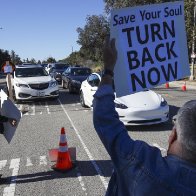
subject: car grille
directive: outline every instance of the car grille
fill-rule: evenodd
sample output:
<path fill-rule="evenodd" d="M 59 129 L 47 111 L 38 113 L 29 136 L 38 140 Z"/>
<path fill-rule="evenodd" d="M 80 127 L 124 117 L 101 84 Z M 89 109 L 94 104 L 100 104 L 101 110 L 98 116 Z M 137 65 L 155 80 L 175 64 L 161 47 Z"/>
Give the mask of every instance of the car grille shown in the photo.
<path fill-rule="evenodd" d="M 49 87 L 49 83 L 39 83 L 37 84 L 29 84 L 29 85 L 32 89 L 39 90 L 43 90 L 48 88 Z"/>

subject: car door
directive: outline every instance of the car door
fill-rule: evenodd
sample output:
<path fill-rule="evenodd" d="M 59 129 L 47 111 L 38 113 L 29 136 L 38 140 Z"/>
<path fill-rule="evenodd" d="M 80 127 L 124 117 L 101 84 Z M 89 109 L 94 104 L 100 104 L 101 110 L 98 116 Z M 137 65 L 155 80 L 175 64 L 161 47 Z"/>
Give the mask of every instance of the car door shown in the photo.
<path fill-rule="evenodd" d="M 69 87 L 68 86 L 69 80 L 69 76 L 71 72 L 71 70 L 72 69 L 68 68 L 62 73 L 62 81 L 64 84 L 65 88 Z"/>
<path fill-rule="evenodd" d="M 98 86 L 100 82 L 100 81 L 99 77 L 95 74 L 91 74 L 87 79 L 86 97 L 87 101 L 90 105 L 91 107 L 92 105 L 93 99 L 94 99 L 93 95 L 94 95 L 98 88 Z"/>

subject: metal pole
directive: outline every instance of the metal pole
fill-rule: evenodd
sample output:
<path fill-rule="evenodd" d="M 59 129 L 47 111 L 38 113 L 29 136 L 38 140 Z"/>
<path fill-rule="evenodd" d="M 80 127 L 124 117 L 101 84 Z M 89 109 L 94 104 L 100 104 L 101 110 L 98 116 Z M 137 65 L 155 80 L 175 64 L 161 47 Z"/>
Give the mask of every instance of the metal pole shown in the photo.
<path fill-rule="evenodd" d="M 191 57 L 192 59 L 191 72 L 190 80 L 194 80 L 195 79 L 194 74 L 194 65 L 196 56 L 195 51 L 195 29 L 196 15 L 196 0 L 194 2 L 194 18 L 193 33 L 192 48 L 192 52 Z"/>

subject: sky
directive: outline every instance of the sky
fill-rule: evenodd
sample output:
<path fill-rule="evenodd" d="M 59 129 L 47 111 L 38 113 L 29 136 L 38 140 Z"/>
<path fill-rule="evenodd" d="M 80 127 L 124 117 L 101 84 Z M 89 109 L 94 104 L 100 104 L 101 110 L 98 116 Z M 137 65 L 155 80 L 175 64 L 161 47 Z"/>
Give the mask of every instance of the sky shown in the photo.
<path fill-rule="evenodd" d="M 0 49 L 11 51 L 12 49 L 22 59 L 20 60 L 33 58 L 37 61 L 41 61 L 45 60 L 49 57 L 54 57 L 57 61 L 68 57 L 72 51 L 78 51 L 81 46 L 77 44 L 78 34 L 76 30 L 79 27 L 83 28 L 86 23 L 86 17 L 89 15 L 97 15 L 104 14 L 104 4 L 103 0 L 0 0 L 0 6 L 1 10 L 0 15 Z"/>

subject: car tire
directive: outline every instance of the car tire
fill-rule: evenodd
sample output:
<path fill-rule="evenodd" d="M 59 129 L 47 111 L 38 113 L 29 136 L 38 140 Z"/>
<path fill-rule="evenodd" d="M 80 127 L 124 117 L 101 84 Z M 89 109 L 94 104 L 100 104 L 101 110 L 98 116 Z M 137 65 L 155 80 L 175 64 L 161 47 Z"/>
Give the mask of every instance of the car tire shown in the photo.
<path fill-rule="evenodd" d="M 83 92 L 81 90 L 80 95 L 80 102 L 82 107 L 87 107 L 85 103 L 84 96 Z"/>
<path fill-rule="evenodd" d="M 71 85 L 71 83 L 69 83 L 68 86 L 69 93 L 72 94 L 73 92 Z"/>

